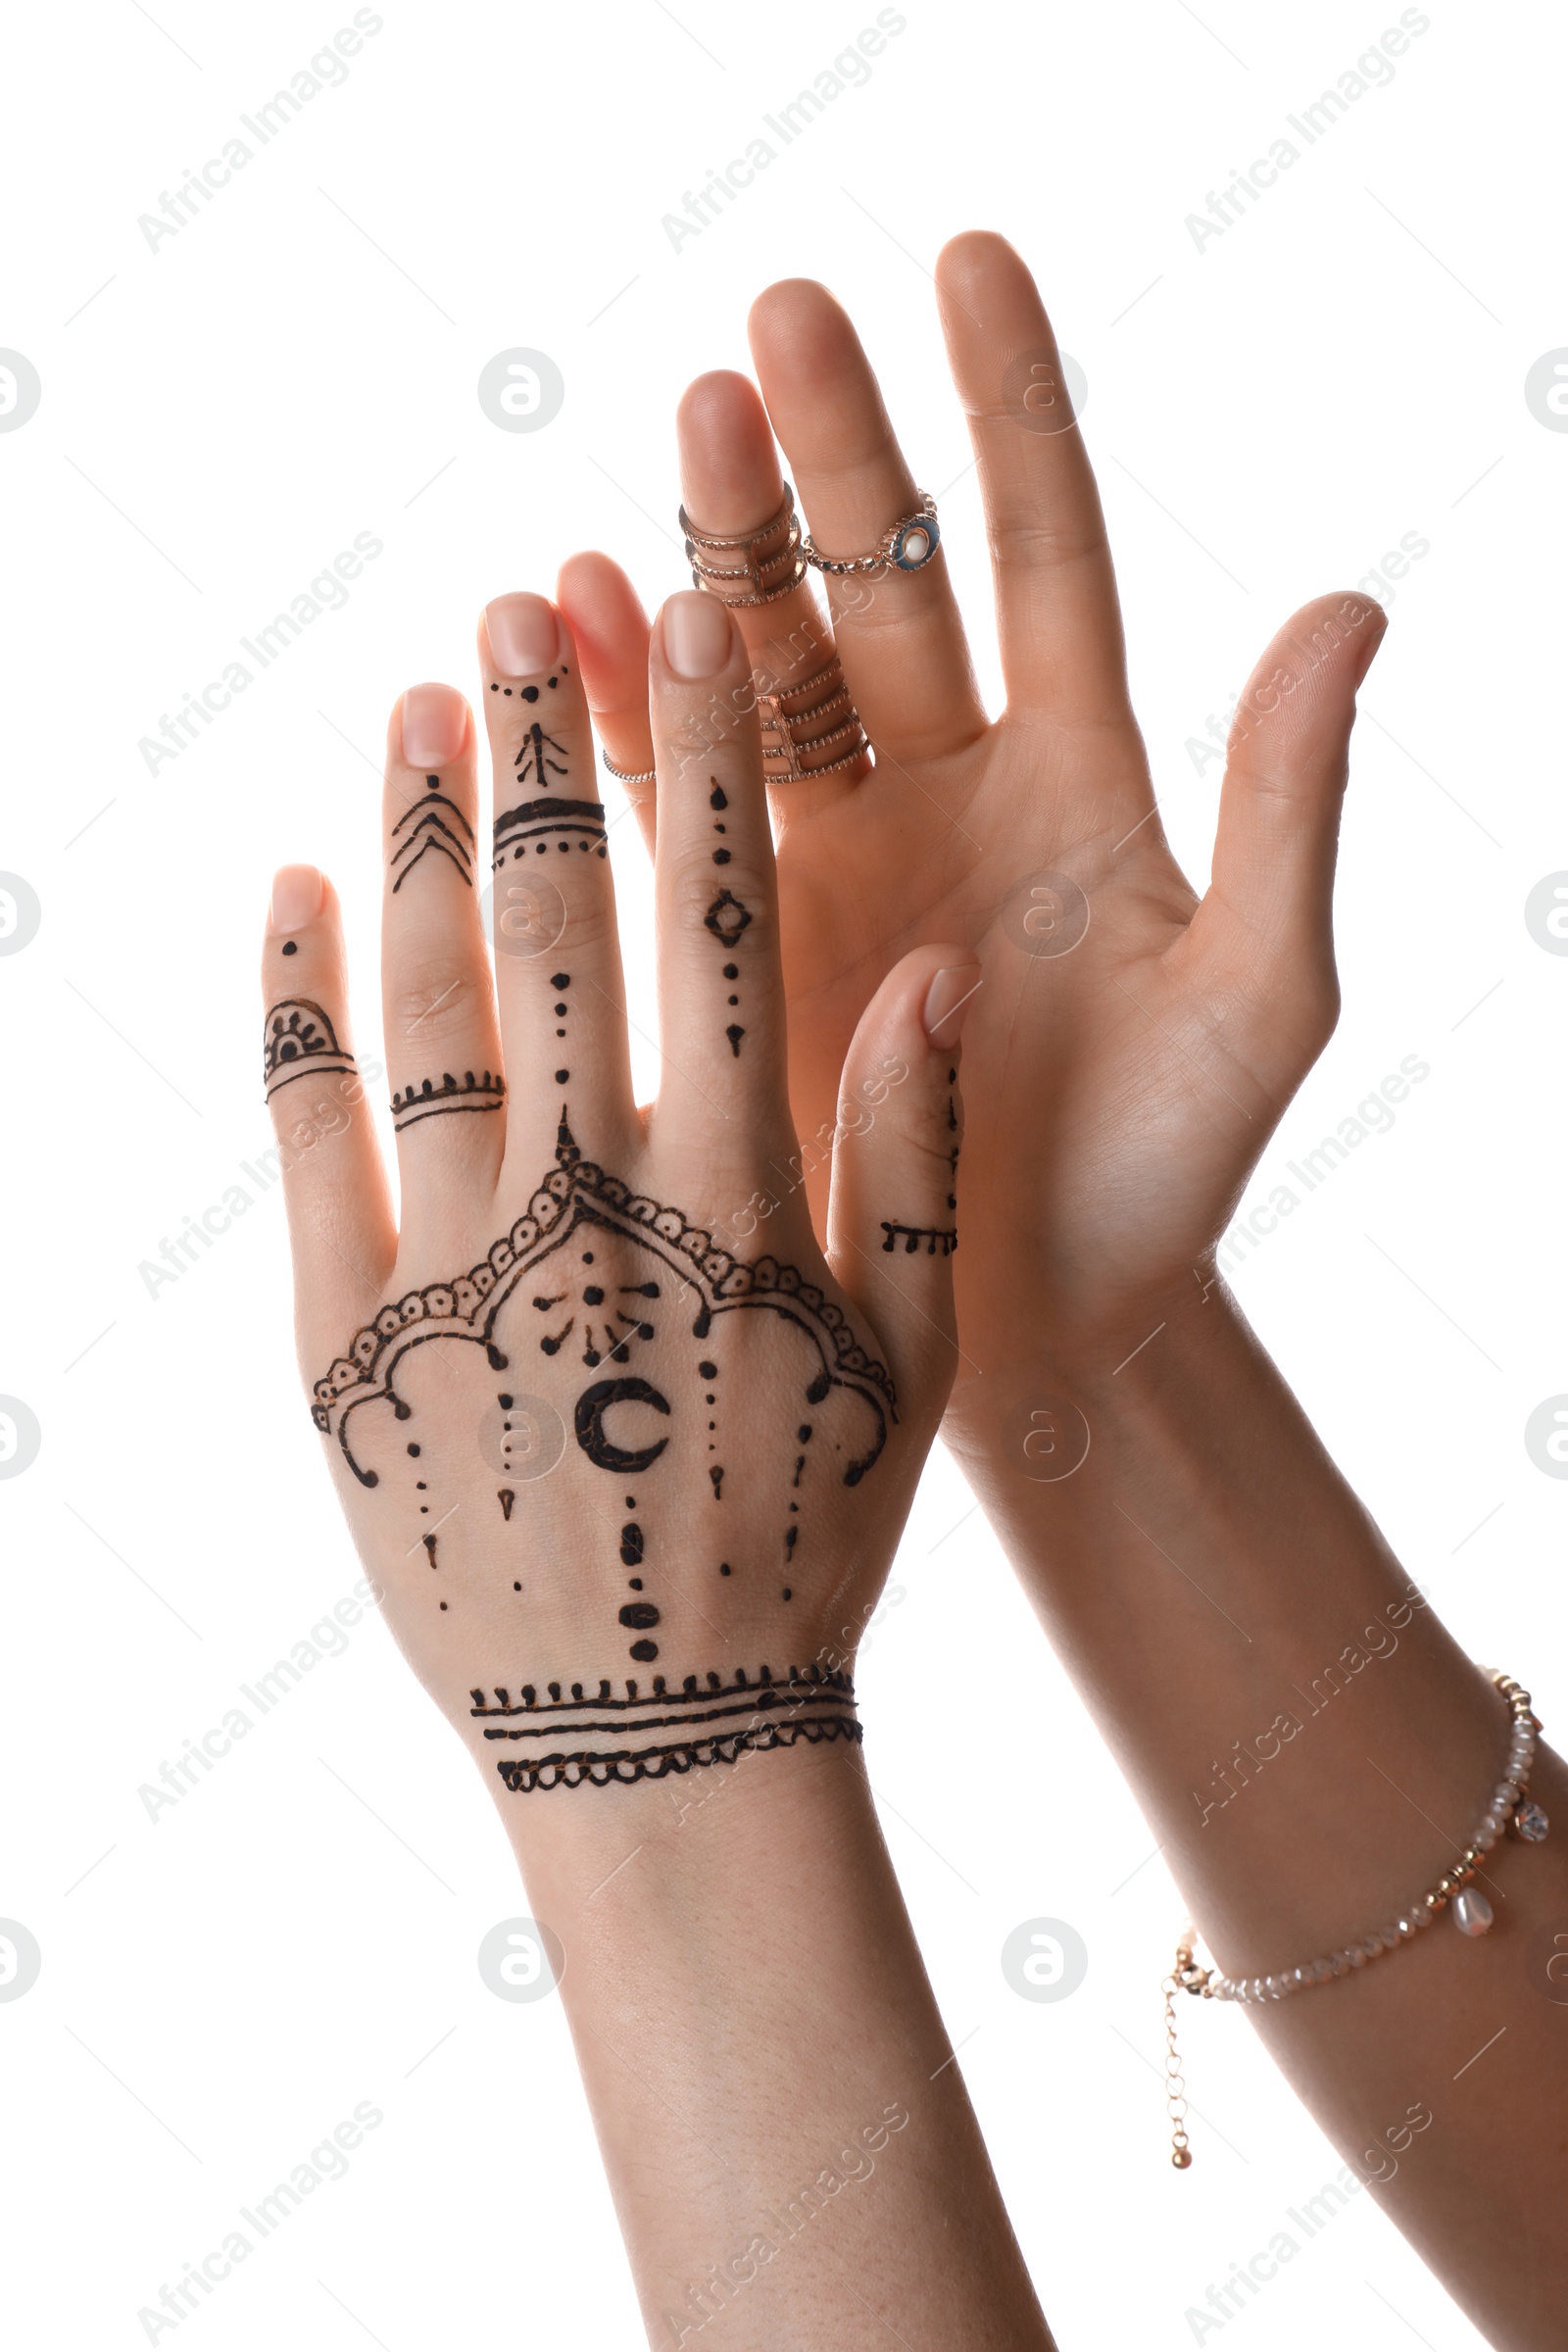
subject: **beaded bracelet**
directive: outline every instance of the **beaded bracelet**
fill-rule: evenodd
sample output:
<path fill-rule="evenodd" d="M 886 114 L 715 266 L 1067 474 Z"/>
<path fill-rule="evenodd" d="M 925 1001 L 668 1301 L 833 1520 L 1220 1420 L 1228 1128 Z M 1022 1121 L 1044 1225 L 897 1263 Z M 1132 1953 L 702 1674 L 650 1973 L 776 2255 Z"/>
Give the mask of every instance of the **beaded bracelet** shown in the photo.
<path fill-rule="evenodd" d="M 1544 1809 L 1527 1793 L 1541 1720 L 1533 1713 L 1530 1693 L 1512 1677 L 1491 1669 L 1491 1679 L 1509 1706 L 1512 1730 L 1507 1766 L 1466 1848 L 1434 1885 L 1387 1926 L 1333 1952 L 1269 1975 L 1236 1980 L 1197 1963 L 1191 1934 L 1179 1943 L 1174 1967 L 1162 1984 L 1165 2006 L 1167 2106 L 1173 2132 L 1172 2165 L 1185 2170 L 1193 2162 L 1185 2127 L 1186 2095 L 1175 2041 L 1174 1997 L 1178 1989 L 1205 1998 L 1258 2004 L 1282 1999 L 1304 1988 L 1343 1977 L 1411 1941 L 1452 1901 L 1454 1925 L 1469 1937 L 1486 1934 L 1494 1921 L 1488 1896 L 1470 1886 L 1484 1857 L 1505 1833 L 1532 1844 L 1545 1839 L 1549 1825 Z"/>

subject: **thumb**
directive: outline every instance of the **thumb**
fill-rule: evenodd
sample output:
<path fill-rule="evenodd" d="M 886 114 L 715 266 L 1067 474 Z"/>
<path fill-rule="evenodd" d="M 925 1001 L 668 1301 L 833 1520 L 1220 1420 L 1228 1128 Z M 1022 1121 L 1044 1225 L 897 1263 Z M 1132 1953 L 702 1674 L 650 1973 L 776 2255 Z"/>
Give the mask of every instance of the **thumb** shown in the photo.
<path fill-rule="evenodd" d="M 1332 892 L 1356 694 L 1388 625 L 1382 607 L 1359 593 L 1340 592 L 1314 600 L 1286 623 L 1258 662 L 1239 703 L 1229 738 L 1210 890 L 1192 921 L 1193 952 L 1232 969 L 1239 963 L 1265 986 L 1286 976 L 1309 993 L 1315 976 L 1328 1034 L 1337 1011 L 1332 937 Z"/>
<path fill-rule="evenodd" d="M 828 1212 L 828 1258 L 835 1278 L 878 1335 L 900 1393 L 901 1419 L 916 1425 L 939 1418 L 957 1362 L 951 1256 L 956 1245 L 956 1176 L 963 1113 L 957 1088 L 958 1037 L 983 974 L 971 949 L 929 944 L 906 956 L 890 972 L 859 1021 L 845 1063 L 841 1084 Z"/>

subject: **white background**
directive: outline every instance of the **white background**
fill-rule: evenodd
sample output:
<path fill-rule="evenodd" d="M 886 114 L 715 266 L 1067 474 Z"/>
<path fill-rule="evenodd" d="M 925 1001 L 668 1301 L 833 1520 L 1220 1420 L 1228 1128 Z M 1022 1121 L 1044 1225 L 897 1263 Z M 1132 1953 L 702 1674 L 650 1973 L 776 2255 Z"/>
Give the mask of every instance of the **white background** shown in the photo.
<path fill-rule="evenodd" d="M 348 1592 L 359 1573 L 295 1383 L 281 1202 L 239 1173 L 270 1140 L 257 1080 L 259 929 L 275 861 L 321 862 L 347 901 L 362 1058 L 376 1052 L 377 763 L 387 706 L 416 677 L 470 683 L 475 612 L 588 544 L 617 552 L 651 604 L 681 584 L 671 408 L 690 373 L 745 361 L 745 305 L 774 275 L 820 274 L 855 312 L 943 531 L 995 696 L 984 547 L 967 441 L 943 367 L 928 267 L 958 226 L 995 224 L 1024 249 L 1089 388 L 1085 421 L 1119 557 L 1135 684 L 1167 828 L 1202 882 L 1220 773 L 1189 753 L 1287 612 L 1418 535 L 1430 549 L 1392 589 L 1392 632 L 1361 700 L 1339 891 L 1345 1019 L 1248 1191 L 1253 1201 L 1408 1054 L 1431 1075 L 1236 1276 L 1245 1302 L 1400 1554 L 1476 1654 L 1529 1680 L 1549 1725 L 1568 1709 L 1560 1484 L 1526 1456 L 1526 1415 L 1568 1385 L 1556 1191 L 1567 965 L 1526 933 L 1526 892 L 1568 861 L 1560 740 L 1562 483 L 1568 444 L 1526 408 L 1526 370 L 1568 337 L 1561 249 L 1561 15 L 1436 5 L 1404 58 L 1236 224 L 1199 250 L 1185 222 L 1399 17 L 1377 0 L 1004 8 L 912 0 L 875 68 L 678 252 L 661 221 L 876 18 L 870 0 L 750 11 L 700 0 L 552 10 L 389 5 L 359 57 L 177 234 L 151 248 L 137 223 L 352 18 L 327 0 L 251 11 L 106 0 L 13 21 L 2 172 L 11 250 L 0 337 L 40 370 L 39 412 L 1 443 L 7 692 L 0 863 L 38 892 L 42 928 L 0 971 L 6 1025 L 7 1257 L 0 1386 L 39 1418 L 38 1459 L 1 1487 L 7 1825 L 0 1908 L 39 1938 L 43 1974 L 1 2017 L 7 2335 L 30 2345 L 139 2345 L 138 2314 L 363 2100 L 385 2116 L 355 2156 L 175 2332 L 195 2347 L 507 2342 L 606 2352 L 641 2338 L 558 2001 L 506 2006 L 476 1974 L 480 1936 L 523 1905 L 492 1808 L 373 1620 L 156 1822 L 136 1793 Z M 1198 2165 L 1171 2173 L 1160 2099 L 1158 1984 L 1182 1910 L 1144 1827 L 945 1456 L 928 1473 L 861 1675 L 869 1761 L 914 1919 L 1025 2249 L 1063 2348 L 1191 2343 L 1185 2314 L 1339 2168 L 1234 2011 L 1185 2015 Z M 1280 2352 L 1340 2340 L 1480 2342 L 1364 2194 L 1220 2333 Z M 151 774 L 137 746 L 363 531 L 385 552 L 193 745 Z M 982 1757 L 956 1776 L 924 1749 L 909 1691 L 956 1651 L 1014 1662 Z M 1007 1931 L 1039 1914 L 1072 1922 L 1089 1945 L 1088 1981 L 1059 2005 L 1020 2001 L 998 1967 Z M 503 434 L 479 411 L 478 370 L 510 345 L 551 354 L 567 391 L 548 430 Z M 255 1203 L 180 1280 L 150 1296 L 138 1265 L 238 1181 Z M 612 835 L 634 985 L 650 973 L 643 854 L 627 821 Z"/>

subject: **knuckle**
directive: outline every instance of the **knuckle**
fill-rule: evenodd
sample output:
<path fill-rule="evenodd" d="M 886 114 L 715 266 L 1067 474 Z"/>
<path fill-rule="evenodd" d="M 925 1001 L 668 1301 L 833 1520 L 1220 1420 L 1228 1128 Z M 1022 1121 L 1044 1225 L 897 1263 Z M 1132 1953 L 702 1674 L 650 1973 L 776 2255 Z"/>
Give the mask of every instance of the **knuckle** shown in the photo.
<path fill-rule="evenodd" d="M 470 1027 L 483 1008 L 477 979 L 469 967 L 451 958 L 429 957 L 400 974 L 388 1004 L 389 1027 L 401 1040 L 416 1045 L 437 1042 Z"/>

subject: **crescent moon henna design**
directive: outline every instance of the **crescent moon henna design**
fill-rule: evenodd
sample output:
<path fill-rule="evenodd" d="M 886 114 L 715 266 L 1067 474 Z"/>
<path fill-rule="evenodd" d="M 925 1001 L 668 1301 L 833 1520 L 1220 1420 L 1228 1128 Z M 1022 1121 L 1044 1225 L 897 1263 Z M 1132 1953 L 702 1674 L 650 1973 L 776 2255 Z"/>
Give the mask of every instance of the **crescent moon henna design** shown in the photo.
<path fill-rule="evenodd" d="M 395 1132 L 401 1134 L 410 1126 L 431 1116 L 451 1112 L 488 1112 L 501 1108 L 506 1098 L 504 1078 L 485 1071 L 478 1079 L 471 1070 L 465 1073 L 461 1082 L 451 1073 L 444 1073 L 439 1081 L 426 1078 L 417 1086 L 413 1085 L 392 1095 L 391 1103 Z"/>
<path fill-rule="evenodd" d="M 455 1340 L 482 1347 L 492 1369 L 505 1370 L 509 1361 L 495 1335 L 507 1302 L 539 1306 L 540 1267 L 575 1241 L 593 1241 L 596 1230 L 632 1244 L 698 1295 L 692 1337 L 705 1341 L 720 1316 L 765 1310 L 794 1324 L 814 1349 L 819 1367 L 805 1389 L 806 1401 L 817 1405 L 835 1389 L 850 1391 L 868 1407 L 875 1425 L 870 1445 L 843 1470 L 844 1484 L 855 1487 L 880 1456 L 897 1410 L 896 1387 L 884 1364 L 865 1352 L 843 1311 L 796 1269 L 767 1256 L 750 1263 L 736 1258 L 673 1207 L 662 1206 L 582 1157 L 563 1115 L 556 1161 L 514 1224 L 466 1274 L 426 1286 L 383 1306 L 314 1387 L 313 1420 L 322 1434 L 336 1439 L 359 1483 L 374 1487 L 378 1475 L 355 1458 L 352 1418 L 365 1403 L 388 1399 L 401 1420 L 412 1410 L 396 1392 L 398 1366 L 411 1349 L 433 1341 Z M 604 1436 L 604 1416 L 616 1402 L 668 1411 L 666 1402 L 643 1381 L 615 1380 L 598 1384 L 576 1402 L 577 1440 L 592 1460 L 596 1445 L 612 1456 L 602 1467 L 628 1468 L 612 1458 L 625 1451 Z M 667 1440 L 629 1457 L 631 1466 L 653 1459 Z"/>
<path fill-rule="evenodd" d="M 331 1021 L 321 1005 L 308 1000 L 284 1000 L 268 1010 L 264 1030 L 264 1081 L 268 1100 L 297 1078 L 331 1073 L 358 1075 L 353 1055 L 339 1046 Z"/>
<path fill-rule="evenodd" d="M 526 1743 L 518 1754 L 498 1759 L 500 1777 L 511 1791 L 656 1779 L 722 1762 L 733 1763 L 748 1751 L 836 1740 L 862 1740 L 849 1673 L 814 1663 L 790 1669 L 780 1681 L 764 1663 L 753 1681 L 742 1668 L 727 1681 L 716 1672 L 685 1676 L 677 1692 L 668 1690 L 664 1676 L 656 1677 L 646 1696 L 628 1680 L 624 1697 L 612 1696 L 610 1680 L 600 1680 L 597 1697 L 587 1699 L 579 1683 L 564 1701 L 557 1684 L 542 1705 L 532 1685 L 525 1685 L 514 1702 L 506 1688 L 472 1690 L 471 1717 L 482 1722 L 485 1740 Z"/>

